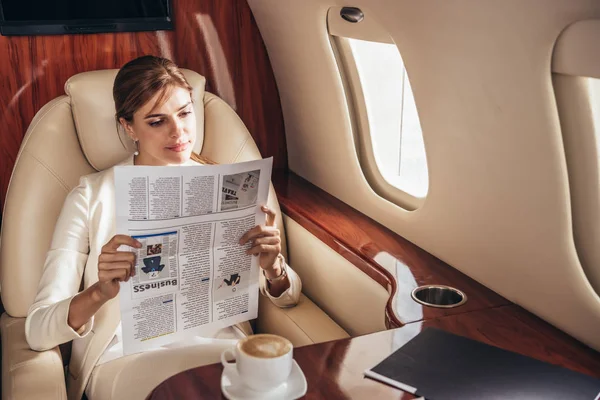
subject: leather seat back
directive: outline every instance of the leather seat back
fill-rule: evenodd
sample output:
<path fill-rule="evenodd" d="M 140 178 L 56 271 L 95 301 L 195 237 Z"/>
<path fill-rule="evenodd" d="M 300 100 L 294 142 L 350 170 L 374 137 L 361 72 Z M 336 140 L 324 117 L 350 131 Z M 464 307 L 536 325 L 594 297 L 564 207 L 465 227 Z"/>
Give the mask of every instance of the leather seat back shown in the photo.
<path fill-rule="evenodd" d="M 22 143 L 11 178 L 5 202 L 0 240 L 0 280 L 2 301 L 8 314 L 14 317 L 25 317 L 37 293 L 39 281 L 56 222 L 66 196 L 78 183 L 81 176 L 111 167 L 132 153 L 132 143 L 118 128 L 114 117 L 115 109 L 111 91 L 117 70 L 103 70 L 78 74 L 69 79 L 65 85 L 66 95 L 58 97 L 43 107 L 33 119 Z M 198 140 L 194 150 L 218 163 L 233 163 L 261 158 L 260 152 L 242 121 L 228 105 L 216 96 L 204 91 L 206 79 L 193 71 L 182 70 L 194 91 L 192 95 L 198 124 L 197 128 Z M 280 211 L 271 186 L 270 205 L 278 211 L 278 225 L 284 234 Z M 286 251 L 284 242 L 282 246 L 284 255 Z"/>

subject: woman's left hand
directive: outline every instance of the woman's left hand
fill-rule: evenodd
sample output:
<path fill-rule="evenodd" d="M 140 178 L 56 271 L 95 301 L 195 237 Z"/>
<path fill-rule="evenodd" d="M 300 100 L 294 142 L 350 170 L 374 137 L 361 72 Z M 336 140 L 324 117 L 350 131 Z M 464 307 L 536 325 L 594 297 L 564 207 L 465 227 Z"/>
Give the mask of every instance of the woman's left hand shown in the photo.
<path fill-rule="evenodd" d="M 259 266 L 266 271 L 272 270 L 278 267 L 276 263 L 281 250 L 281 243 L 280 232 L 275 225 L 275 221 L 277 215 L 275 211 L 266 206 L 262 206 L 261 210 L 267 214 L 267 221 L 265 225 L 260 225 L 253 228 L 244 234 L 240 240 L 241 245 L 251 242 L 251 248 L 246 251 L 246 254 L 259 255 Z"/>

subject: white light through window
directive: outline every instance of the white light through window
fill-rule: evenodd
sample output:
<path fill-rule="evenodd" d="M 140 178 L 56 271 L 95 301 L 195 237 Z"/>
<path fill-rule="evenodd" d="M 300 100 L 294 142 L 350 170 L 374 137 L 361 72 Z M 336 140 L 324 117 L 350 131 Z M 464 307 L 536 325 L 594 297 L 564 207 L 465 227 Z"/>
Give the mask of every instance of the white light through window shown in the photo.
<path fill-rule="evenodd" d="M 428 175 L 425 151 L 421 127 L 413 95 L 403 62 L 396 46 L 392 44 L 372 42 L 353 39 L 348 39 L 356 64 L 365 100 L 369 124 L 369 128 L 377 166 L 386 181 L 401 190 L 415 197 L 425 197 L 428 190 Z"/>

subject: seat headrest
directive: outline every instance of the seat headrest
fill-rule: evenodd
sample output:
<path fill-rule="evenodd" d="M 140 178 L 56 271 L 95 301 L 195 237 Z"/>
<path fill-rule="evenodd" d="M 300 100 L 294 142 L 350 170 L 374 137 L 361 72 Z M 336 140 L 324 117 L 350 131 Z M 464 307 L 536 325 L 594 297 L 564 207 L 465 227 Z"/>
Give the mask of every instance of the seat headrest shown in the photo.
<path fill-rule="evenodd" d="M 112 167 L 124 159 L 134 151 L 134 144 L 125 133 L 122 128 L 118 127 L 115 118 L 115 107 L 112 92 L 114 81 L 118 71 L 117 69 L 84 72 L 73 76 L 65 82 L 65 92 L 70 98 L 72 114 L 82 150 L 91 166 L 99 171 Z M 204 133 L 204 106 L 205 78 L 194 71 L 181 69 L 187 80 L 193 89 L 192 97 L 197 120 L 197 139 L 194 151 L 199 153 L 202 148 Z"/>

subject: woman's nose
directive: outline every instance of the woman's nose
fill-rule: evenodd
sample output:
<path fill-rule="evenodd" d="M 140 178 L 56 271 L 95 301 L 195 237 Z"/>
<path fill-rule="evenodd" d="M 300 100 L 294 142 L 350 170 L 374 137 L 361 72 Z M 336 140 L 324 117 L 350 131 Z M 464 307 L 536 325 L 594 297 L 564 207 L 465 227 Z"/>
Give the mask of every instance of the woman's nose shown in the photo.
<path fill-rule="evenodd" d="M 171 137 L 179 137 L 183 135 L 185 130 L 183 121 L 176 120 L 175 119 L 173 128 L 171 132 Z"/>

